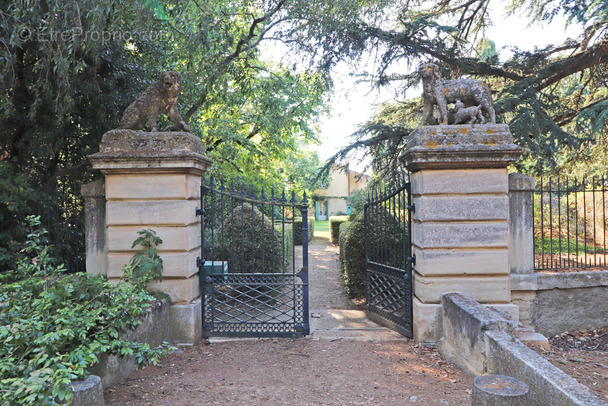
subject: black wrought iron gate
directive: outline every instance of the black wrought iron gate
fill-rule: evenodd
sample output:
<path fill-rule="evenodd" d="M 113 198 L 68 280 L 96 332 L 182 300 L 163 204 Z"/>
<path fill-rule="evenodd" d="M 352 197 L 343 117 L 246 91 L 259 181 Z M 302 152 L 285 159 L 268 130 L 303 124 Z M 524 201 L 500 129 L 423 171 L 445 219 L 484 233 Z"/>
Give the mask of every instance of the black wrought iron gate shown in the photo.
<path fill-rule="evenodd" d="M 412 264 L 414 260 L 411 251 L 411 242 L 410 238 L 411 218 L 410 214 L 414 208 L 411 203 L 410 184 L 404 180 L 398 185 L 379 190 L 371 194 L 365 207 L 366 261 L 366 302 L 368 317 L 373 320 L 389 327 L 408 337 L 413 337 L 412 307 Z"/>
<path fill-rule="evenodd" d="M 297 220 L 308 218 L 306 195 L 299 203 L 292 193 L 291 200 L 286 199 L 284 192 L 279 196 L 272 191 L 267 195 L 263 190 L 259 193 L 252 187 L 230 185 L 203 178 L 201 189 L 201 206 L 197 212 L 201 217 L 201 257 L 198 262 L 201 282 L 203 336 L 278 337 L 284 336 L 293 337 L 308 335 L 310 331 L 308 304 L 308 221 Z"/>

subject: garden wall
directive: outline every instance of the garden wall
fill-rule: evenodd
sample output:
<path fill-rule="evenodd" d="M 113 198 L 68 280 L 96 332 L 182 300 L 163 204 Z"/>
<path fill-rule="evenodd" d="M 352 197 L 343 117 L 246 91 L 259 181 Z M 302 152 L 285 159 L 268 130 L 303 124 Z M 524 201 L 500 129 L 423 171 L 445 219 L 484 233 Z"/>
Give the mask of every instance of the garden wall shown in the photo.
<path fill-rule="evenodd" d="M 591 271 L 587 272 L 563 273 L 534 273 L 526 275 L 511 275 L 512 300 L 520 308 L 520 319 L 523 323 L 533 326 L 537 332 L 547 336 L 552 336 L 565 331 L 600 328 L 608 325 L 608 302 L 606 298 L 608 294 L 608 271 Z"/>

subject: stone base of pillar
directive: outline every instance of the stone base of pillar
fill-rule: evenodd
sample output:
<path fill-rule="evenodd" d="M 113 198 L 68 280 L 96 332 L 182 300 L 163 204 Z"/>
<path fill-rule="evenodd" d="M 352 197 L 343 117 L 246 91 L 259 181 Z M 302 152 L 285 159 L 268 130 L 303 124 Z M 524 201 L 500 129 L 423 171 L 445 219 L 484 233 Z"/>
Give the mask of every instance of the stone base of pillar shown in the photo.
<path fill-rule="evenodd" d="M 189 304 L 183 305 L 172 305 L 169 309 L 169 324 L 171 339 L 172 342 L 178 345 L 196 345 L 202 338 L 202 303 L 200 297 Z"/>

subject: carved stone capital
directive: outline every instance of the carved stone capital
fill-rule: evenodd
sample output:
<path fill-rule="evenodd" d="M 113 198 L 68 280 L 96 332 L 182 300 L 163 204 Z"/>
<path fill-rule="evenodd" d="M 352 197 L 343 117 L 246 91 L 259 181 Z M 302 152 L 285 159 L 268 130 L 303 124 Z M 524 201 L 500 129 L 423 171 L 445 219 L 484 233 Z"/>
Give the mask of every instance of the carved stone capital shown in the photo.
<path fill-rule="evenodd" d="M 424 169 L 496 168 L 503 168 L 518 160 L 524 149 L 515 144 L 507 124 L 484 124 L 482 125 L 451 125 L 421 126 L 414 130 L 408 137 L 407 148 L 405 152 L 400 158 L 407 169 L 412 172 Z"/>
<path fill-rule="evenodd" d="M 209 170 L 214 162 L 204 155 L 205 150 L 201 140 L 191 133 L 183 132 L 148 132 L 123 129 L 115 129 L 103 134 L 99 152 L 88 157 L 94 168 L 106 173 L 133 172 L 147 171 L 168 173 L 175 172 L 184 172 L 200 174 Z"/>

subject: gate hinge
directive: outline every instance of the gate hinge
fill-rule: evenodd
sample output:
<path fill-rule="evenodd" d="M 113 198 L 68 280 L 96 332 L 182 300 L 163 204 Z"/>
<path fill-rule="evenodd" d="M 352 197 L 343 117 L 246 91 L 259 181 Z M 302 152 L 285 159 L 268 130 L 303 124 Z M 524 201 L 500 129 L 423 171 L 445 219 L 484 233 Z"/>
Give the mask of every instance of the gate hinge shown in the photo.
<path fill-rule="evenodd" d="M 413 205 L 410 205 L 407 207 L 408 211 L 412 212 L 410 213 L 415 213 L 415 204 L 411 204 Z"/>
<path fill-rule="evenodd" d="M 205 212 L 205 210 L 201 208 L 197 208 L 196 211 L 196 215 L 199 216 L 203 215 Z"/>
<path fill-rule="evenodd" d="M 409 256 L 411 257 L 407 257 L 407 261 L 415 265 L 416 263 L 416 257 L 414 256 Z"/>
<path fill-rule="evenodd" d="M 198 257 L 196 261 L 196 264 L 198 268 L 200 268 L 205 265 L 205 260 L 201 259 L 203 258 Z"/>

